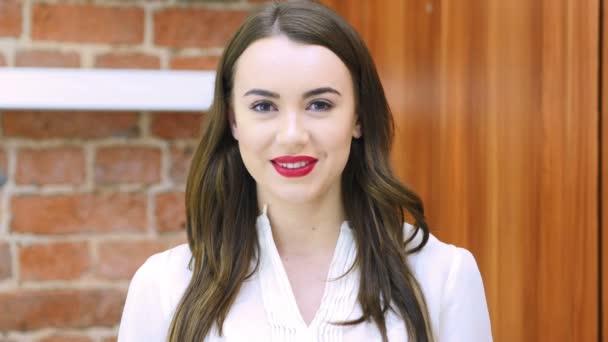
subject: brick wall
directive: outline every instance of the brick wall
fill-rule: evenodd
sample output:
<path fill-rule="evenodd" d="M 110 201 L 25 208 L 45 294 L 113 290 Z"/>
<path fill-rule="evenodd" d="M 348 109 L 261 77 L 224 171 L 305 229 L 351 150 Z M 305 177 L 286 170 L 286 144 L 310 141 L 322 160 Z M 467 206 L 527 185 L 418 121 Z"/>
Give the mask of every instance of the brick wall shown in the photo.
<path fill-rule="evenodd" d="M 185 242 L 183 197 L 184 185 L 191 154 L 199 136 L 203 113 L 76 112 L 20 111 L 0 111 L 0 342 L 43 341 L 100 342 L 115 341 L 120 317 L 129 280 L 139 265 L 151 254 Z M 96 0 L 0 0 L 0 66 L 28 66 L 94 68 L 214 69 L 223 45 L 256 1 Z"/>

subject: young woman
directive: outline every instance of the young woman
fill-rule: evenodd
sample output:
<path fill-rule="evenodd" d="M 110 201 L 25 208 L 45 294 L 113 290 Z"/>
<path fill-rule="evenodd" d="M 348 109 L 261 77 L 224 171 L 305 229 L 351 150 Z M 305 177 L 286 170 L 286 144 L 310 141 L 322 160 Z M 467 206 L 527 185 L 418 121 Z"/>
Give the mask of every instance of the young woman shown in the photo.
<path fill-rule="evenodd" d="M 375 66 L 361 38 L 343 19 L 322 5 L 306 1 L 267 4 L 248 18 L 230 41 L 218 66 L 214 100 L 205 129 L 192 163 L 186 189 L 188 243 L 153 256 L 137 271 L 131 283 L 119 331 L 119 341 L 334 341 L 490 341 L 492 337 L 482 281 L 474 258 L 467 250 L 442 243 L 429 233 L 420 199 L 394 177 L 388 160 L 394 124 Z M 404 210 L 408 212 L 413 225 L 404 223 Z"/>

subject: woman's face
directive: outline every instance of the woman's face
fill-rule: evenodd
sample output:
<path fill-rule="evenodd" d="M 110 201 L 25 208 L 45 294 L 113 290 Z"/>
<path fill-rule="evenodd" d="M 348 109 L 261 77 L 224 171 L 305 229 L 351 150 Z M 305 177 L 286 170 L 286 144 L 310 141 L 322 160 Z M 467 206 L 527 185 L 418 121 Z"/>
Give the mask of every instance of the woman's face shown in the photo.
<path fill-rule="evenodd" d="M 294 42 L 282 35 L 259 40 L 250 45 L 238 59 L 235 73 L 230 118 L 233 135 L 238 142 L 241 155 L 247 169 L 257 183 L 258 197 L 267 203 L 278 201 L 301 203 L 319 201 L 329 194 L 339 195 L 341 175 L 349 156 L 351 139 L 360 137 L 360 129 L 356 115 L 352 81 L 349 70 L 335 54 L 325 47 Z"/>

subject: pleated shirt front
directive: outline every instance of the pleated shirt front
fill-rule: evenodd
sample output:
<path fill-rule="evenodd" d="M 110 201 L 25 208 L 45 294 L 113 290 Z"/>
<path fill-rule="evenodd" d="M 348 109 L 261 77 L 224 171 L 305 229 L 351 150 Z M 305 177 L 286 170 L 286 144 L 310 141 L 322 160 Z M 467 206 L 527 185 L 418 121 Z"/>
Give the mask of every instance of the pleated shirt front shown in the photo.
<path fill-rule="evenodd" d="M 356 246 L 352 232 L 347 222 L 342 224 L 330 266 L 323 296 L 319 307 L 312 321 L 307 325 L 301 315 L 272 235 L 272 230 L 267 216 L 263 214 L 258 217 L 256 225 L 260 247 L 260 263 L 258 271 L 244 283 L 225 321 L 221 337 L 214 328 L 204 341 L 257 341 L 314 342 L 381 341 L 381 334 L 373 322 L 344 326 L 331 323 L 356 319 L 361 316 L 361 308 L 357 300 L 360 274 L 356 267 L 350 270 L 356 258 Z M 424 293 L 434 335 L 437 341 L 492 341 L 489 316 L 481 276 L 474 258 L 467 250 L 443 243 L 431 235 L 427 245 L 419 252 L 410 256 L 408 262 Z M 164 341 L 174 312 L 193 274 L 188 268 L 191 255 L 188 245 L 184 244 L 150 257 L 138 270 L 131 281 L 119 331 L 118 342 Z M 386 319 L 389 341 L 408 341 L 407 332 L 404 321 L 390 311 Z M 404 232 L 407 238 L 413 231 L 413 227 L 405 223 Z"/>

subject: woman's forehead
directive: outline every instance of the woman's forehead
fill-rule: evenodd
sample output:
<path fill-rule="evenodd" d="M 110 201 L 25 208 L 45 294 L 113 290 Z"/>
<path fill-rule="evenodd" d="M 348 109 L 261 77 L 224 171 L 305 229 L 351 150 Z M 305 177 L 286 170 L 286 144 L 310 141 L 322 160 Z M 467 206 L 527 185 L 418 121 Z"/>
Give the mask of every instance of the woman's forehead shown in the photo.
<path fill-rule="evenodd" d="M 329 86 L 341 88 L 346 91 L 345 87 L 350 87 L 352 84 L 349 70 L 339 57 L 330 50 L 320 45 L 305 44 L 293 41 L 284 36 L 275 36 L 268 38 L 260 39 L 250 45 L 237 60 L 235 76 L 235 90 L 244 90 L 253 87 L 260 88 L 271 87 L 277 90 L 289 91 L 290 89 L 311 88 L 322 86 Z"/>

